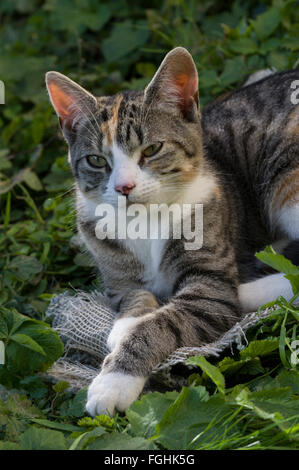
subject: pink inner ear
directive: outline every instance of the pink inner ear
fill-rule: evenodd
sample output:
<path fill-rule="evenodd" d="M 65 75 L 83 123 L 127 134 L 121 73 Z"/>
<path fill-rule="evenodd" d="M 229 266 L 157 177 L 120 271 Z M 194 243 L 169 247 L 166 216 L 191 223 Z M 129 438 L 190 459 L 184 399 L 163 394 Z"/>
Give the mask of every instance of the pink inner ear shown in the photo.
<path fill-rule="evenodd" d="M 48 84 L 50 94 L 51 96 L 52 102 L 58 115 L 61 119 L 65 119 L 70 117 L 71 113 L 70 107 L 74 102 L 74 98 L 59 87 L 56 83 L 53 82 Z"/>
<path fill-rule="evenodd" d="M 195 76 L 190 76 L 186 74 L 180 74 L 175 77 L 175 83 L 178 89 L 180 98 L 182 99 L 182 106 L 186 109 L 190 104 L 190 99 L 193 98 L 197 105 L 198 97 L 198 88 L 197 77 Z"/>

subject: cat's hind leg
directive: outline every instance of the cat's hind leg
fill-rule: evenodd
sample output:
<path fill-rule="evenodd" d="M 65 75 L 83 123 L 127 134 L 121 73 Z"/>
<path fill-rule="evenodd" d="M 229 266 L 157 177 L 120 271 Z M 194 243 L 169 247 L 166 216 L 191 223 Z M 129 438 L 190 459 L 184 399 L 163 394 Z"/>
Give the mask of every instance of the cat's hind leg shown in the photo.
<path fill-rule="evenodd" d="M 286 300 L 290 300 L 294 296 L 290 283 L 281 272 L 276 274 L 269 275 L 247 283 L 241 284 L 238 289 L 239 297 L 242 311 L 245 313 L 257 311 L 258 308 L 274 300 L 279 296 L 283 296 Z"/>

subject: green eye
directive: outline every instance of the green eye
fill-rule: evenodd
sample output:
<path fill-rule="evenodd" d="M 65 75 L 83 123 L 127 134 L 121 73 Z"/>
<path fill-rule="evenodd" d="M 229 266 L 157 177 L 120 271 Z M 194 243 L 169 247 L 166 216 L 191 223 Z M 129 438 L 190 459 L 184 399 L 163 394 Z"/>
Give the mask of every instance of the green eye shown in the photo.
<path fill-rule="evenodd" d="M 91 155 L 86 157 L 87 162 L 93 167 L 96 168 L 104 168 L 107 164 L 107 162 L 105 158 L 100 156 L 95 155 Z"/>
<path fill-rule="evenodd" d="M 161 149 L 163 144 L 164 143 L 160 142 L 156 144 L 153 144 L 144 149 L 143 152 L 142 152 L 145 157 L 151 157 L 158 153 Z"/>

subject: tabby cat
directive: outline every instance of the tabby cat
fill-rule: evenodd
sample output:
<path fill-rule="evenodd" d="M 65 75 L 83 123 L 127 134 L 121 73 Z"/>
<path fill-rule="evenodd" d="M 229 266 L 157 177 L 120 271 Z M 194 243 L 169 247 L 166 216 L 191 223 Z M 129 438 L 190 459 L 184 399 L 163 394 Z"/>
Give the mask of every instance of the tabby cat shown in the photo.
<path fill-rule="evenodd" d="M 69 149 L 69 162 L 76 181 L 76 201 L 78 230 L 87 248 L 92 254 L 98 267 L 108 296 L 118 316 L 108 340 L 111 353 L 106 357 L 100 373 L 89 386 L 87 410 L 91 415 L 125 410 L 139 395 L 152 369 L 178 348 L 188 346 L 199 346 L 213 341 L 234 325 L 240 318 L 242 311 L 250 311 L 281 294 L 288 298 L 292 296 L 289 284 L 281 274 L 272 274 L 259 279 L 254 255 L 256 251 L 281 238 L 292 240 L 299 239 L 299 106 L 293 103 L 291 85 L 299 76 L 296 70 L 273 74 L 255 83 L 250 84 L 207 106 L 200 113 L 198 99 L 198 75 L 193 59 L 186 49 L 179 47 L 168 53 L 149 85 L 141 92 L 124 92 L 113 96 L 95 97 L 68 78 L 56 72 L 48 72 L 46 77 L 47 87 Z M 184 239 L 110 239 L 99 240 L 95 234 L 97 205 L 101 203 L 117 205 L 120 194 L 128 204 L 139 203 L 147 208 L 150 203 L 203 204 L 203 246 L 196 250 L 185 250 Z"/>

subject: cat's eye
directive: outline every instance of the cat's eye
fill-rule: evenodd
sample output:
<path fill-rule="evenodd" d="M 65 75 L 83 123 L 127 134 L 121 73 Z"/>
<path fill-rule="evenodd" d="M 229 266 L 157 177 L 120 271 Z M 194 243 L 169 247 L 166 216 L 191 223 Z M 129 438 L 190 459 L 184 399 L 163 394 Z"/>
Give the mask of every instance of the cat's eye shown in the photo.
<path fill-rule="evenodd" d="M 159 143 L 153 144 L 144 149 L 142 153 L 144 157 L 151 157 L 157 154 L 161 149 L 163 144 L 162 142 L 157 142 Z"/>
<path fill-rule="evenodd" d="M 105 158 L 97 155 L 90 155 L 86 157 L 86 159 L 90 166 L 94 167 L 95 168 L 104 168 L 107 164 L 107 162 Z"/>

